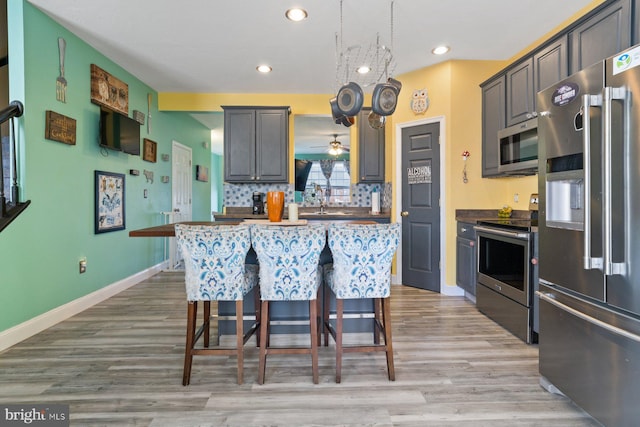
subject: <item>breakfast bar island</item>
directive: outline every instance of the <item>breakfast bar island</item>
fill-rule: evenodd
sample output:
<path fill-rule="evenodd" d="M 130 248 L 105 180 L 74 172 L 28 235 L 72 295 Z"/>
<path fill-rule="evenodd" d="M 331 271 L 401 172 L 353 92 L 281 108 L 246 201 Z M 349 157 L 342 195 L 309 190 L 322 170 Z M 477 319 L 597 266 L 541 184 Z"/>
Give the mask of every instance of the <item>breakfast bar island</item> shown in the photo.
<path fill-rule="evenodd" d="M 271 334 L 308 334 L 308 305 L 304 302 L 290 302 L 284 303 L 275 301 L 270 304 Z M 337 211 L 330 209 L 320 215 L 316 209 L 304 208 L 300 210 L 298 223 L 322 223 L 329 224 L 334 222 L 369 223 L 390 223 L 390 216 L 388 212 L 374 215 L 364 208 L 347 208 Z M 359 299 L 357 300 L 346 300 L 344 306 L 344 332 L 349 334 L 373 332 L 373 301 L 369 299 Z M 215 222 L 191 221 L 181 223 L 195 225 L 237 225 L 243 223 L 268 223 L 267 215 L 252 215 L 249 208 L 228 208 L 227 213 L 214 215 Z M 235 334 L 235 303 L 221 300 L 218 305 L 218 336 L 230 336 Z M 129 231 L 129 237 L 166 237 L 171 238 L 175 236 L 174 224 L 165 224 L 152 227 Z M 255 320 L 254 289 L 251 294 L 246 296 L 243 310 L 245 326 L 249 327 Z M 327 243 L 320 257 L 320 265 L 331 263 L 332 256 Z M 257 256 L 252 248 L 247 255 L 247 264 L 257 264 Z M 335 317 L 335 296 L 331 295 L 329 299 L 331 318 Z M 319 296 L 324 306 L 325 300 L 325 292 L 330 292 L 323 284 Z M 285 211 L 284 221 L 270 223 L 274 225 L 284 225 L 291 224 Z"/>

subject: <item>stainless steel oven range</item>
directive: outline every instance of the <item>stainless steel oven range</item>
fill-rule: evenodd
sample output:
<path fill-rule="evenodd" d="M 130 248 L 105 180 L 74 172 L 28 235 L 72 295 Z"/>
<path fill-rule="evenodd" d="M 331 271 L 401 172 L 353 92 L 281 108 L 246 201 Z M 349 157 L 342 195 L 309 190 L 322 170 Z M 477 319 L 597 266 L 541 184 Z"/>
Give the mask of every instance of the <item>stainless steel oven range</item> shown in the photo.
<path fill-rule="evenodd" d="M 484 314 L 527 343 L 536 343 L 538 338 L 537 329 L 537 303 L 534 299 L 534 293 L 537 289 L 537 219 L 500 219 L 499 220 L 479 221 L 476 227 L 477 239 L 477 271 L 476 307 Z"/>

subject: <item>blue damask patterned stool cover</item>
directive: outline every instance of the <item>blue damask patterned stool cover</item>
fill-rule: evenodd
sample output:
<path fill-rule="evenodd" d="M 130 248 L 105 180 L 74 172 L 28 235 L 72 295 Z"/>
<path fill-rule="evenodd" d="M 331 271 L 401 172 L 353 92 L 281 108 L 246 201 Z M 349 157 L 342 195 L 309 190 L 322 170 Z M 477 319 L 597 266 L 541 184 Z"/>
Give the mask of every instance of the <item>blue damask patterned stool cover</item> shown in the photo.
<path fill-rule="evenodd" d="M 329 292 L 325 292 L 324 326 L 326 346 L 329 332 L 336 341 L 336 383 L 341 381 L 342 352 L 355 352 L 386 351 L 388 375 L 390 380 L 395 380 L 391 334 L 390 298 L 391 272 L 392 261 L 400 240 L 400 223 L 393 224 L 330 224 L 328 231 L 328 242 L 333 258 L 333 263 L 324 266 L 324 280 L 336 296 L 336 325 L 334 329 L 329 320 Z M 342 342 L 344 299 L 360 299 L 369 298 L 374 299 L 374 345 L 369 345 L 343 347 Z M 379 330 L 384 332 L 385 344 L 379 344 Z M 380 314 L 380 306 L 382 306 L 382 318 Z"/>
<path fill-rule="evenodd" d="M 225 225 L 208 226 L 204 225 L 186 225 L 176 224 L 175 228 L 177 244 L 185 263 L 185 282 L 188 301 L 202 301 L 211 300 L 231 301 L 240 300 L 257 284 L 258 276 L 258 266 L 245 264 L 246 256 L 251 246 L 250 230 L 248 226 L 242 225 L 235 226 Z"/>
<path fill-rule="evenodd" d="M 256 253 L 260 267 L 261 315 L 260 352 L 258 383 L 264 384 L 267 354 L 312 354 L 312 364 L 313 382 L 318 384 L 318 328 L 321 323 L 318 318 L 318 305 L 320 301 L 317 297 L 322 279 L 322 270 L 319 266 L 319 256 L 326 242 L 326 231 L 324 225 L 293 226 L 253 225 L 251 229 L 252 245 Z M 309 301 L 310 330 L 311 344 L 310 348 L 290 347 L 286 348 L 269 346 L 268 332 L 269 328 L 269 301 Z"/>
<path fill-rule="evenodd" d="M 270 301 L 311 300 L 316 298 L 318 288 L 322 280 L 322 270 L 318 268 L 319 258 L 326 241 L 326 230 L 323 225 L 291 226 L 253 225 L 251 231 L 252 244 L 257 255 L 260 267 L 261 299 Z"/>
<path fill-rule="evenodd" d="M 183 385 L 189 385 L 193 355 L 236 355 L 238 359 L 238 371 L 237 375 L 238 385 L 243 383 L 243 345 L 259 328 L 259 317 L 258 291 L 255 292 L 256 322 L 244 334 L 243 315 L 243 299 L 258 283 L 258 265 L 245 265 L 245 260 L 251 245 L 250 230 L 248 226 L 215 225 L 197 225 L 175 224 L 175 232 L 178 249 L 184 259 L 185 267 L 185 283 L 188 305 L 187 339 L 185 351 L 185 364 L 183 378 Z M 236 347 L 209 349 L 210 301 L 236 301 Z M 196 332 L 197 302 L 204 302 L 204 322 Z M 204 349 L 195 349 L 195 344 L 204 333 Z"/>

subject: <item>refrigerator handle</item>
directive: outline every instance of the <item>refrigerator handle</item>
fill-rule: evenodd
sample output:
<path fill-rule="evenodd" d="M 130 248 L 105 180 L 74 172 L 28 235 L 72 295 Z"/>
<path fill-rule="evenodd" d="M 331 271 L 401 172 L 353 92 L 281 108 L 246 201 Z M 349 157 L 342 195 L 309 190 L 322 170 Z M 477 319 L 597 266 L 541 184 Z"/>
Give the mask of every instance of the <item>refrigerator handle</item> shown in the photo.
<path fill-rule="evenodd" d="M 588 315 L 565 304 L 556 300 L 554 295 L 548 292 L 536 291 L 536 295 L 542 300 L 553 305 L 558 308 L 572 315 L 590 323 L 598 327 L 600 327 L 612 333 L 640 343 L 640 336 L 601 320 Z"/>
<path fill-rule="evenodd" d="M 604 241 L 604 274 L 607 276 L 625 274 L 625 263 L 614 263 L 612 253 L 612 179 L 611 175 L 612 171 L 612 116 L 611 105 L 613 99 L 626 101 L 626 92 L 624 88 L 619 88 L 605 87 L 603 90 L 603 125 L 604 165 L 603 174 L 604 186 L 603 197 Z M 625 114 L 627 114 L 626 107 L 625 108 Z"/>
<path fill-rule="evenodd" d="M 592 241 L 591 236 L 591 220 L 592 216 L 591 209 L 591 203 L 587 200 L 591 193 L 591 178 L 592 180 L 591 165 L 590 110 L 592 106 L 602 106 L 602 96 L 585 94 L 582 98 L 583 130 L 582 129 L 583 143 L 584 163 L 583 167 L 584 175 L 584 195 L 585 199 L 584 208 L 584 230 L 583 234 L 584 240 L 584 270 L 595 269 L 603 270 L 603 257 L 592 257 L 591 245 Z"/>

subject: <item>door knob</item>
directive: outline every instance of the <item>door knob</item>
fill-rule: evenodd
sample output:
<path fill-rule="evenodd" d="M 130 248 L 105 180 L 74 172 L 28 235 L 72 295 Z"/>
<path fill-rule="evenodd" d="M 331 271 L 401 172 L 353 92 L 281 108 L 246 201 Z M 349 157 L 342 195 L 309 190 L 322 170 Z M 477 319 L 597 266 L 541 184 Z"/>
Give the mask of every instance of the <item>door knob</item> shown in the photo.
<path fill-rule="evenodd" d="M 409 216 L 409 212 L 407 211 L 402 211 L 401 214 L 402 217 L 406 217 Z"/>

